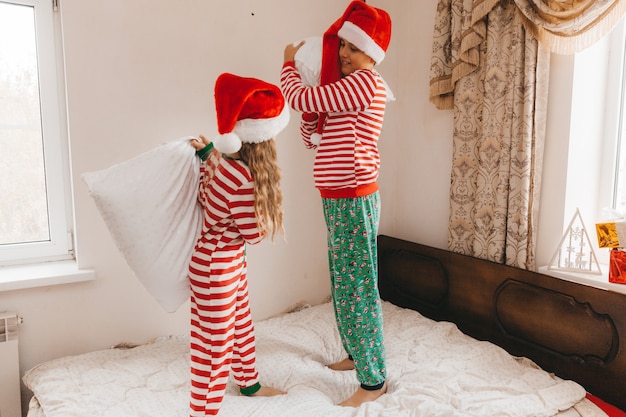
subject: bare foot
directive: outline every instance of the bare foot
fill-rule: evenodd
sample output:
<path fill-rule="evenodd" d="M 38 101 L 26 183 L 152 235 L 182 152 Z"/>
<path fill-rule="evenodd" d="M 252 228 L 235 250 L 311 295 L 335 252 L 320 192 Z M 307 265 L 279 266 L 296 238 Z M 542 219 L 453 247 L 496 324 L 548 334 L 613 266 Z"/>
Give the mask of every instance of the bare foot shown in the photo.
<path fill-rule="evenodd" d="M 329 368 L 333 370 L 340 371 L 353 370 L 355 369 L 354 362 L 354 361 L 348 358 L 345 359 L 339 362 L 328 365 L 326 366 Z"/>
<path fill-rule="evenodd" d="M 349 407 L 353 407 L 358 408 L 362 404 L 366 402 L 374 401 L 387 392 L 387 383 L 385 383 L 381 389 L 373 391 L 362 389 L 364 388 L 359 387 L 353 396 L 341 403 L 340 406 Z"/>
<path fill-rule="evenodd" d="M 272 387 L 262 386 L 261 387 L 256 393 L 255 393 L 249 396 L 261 396 L 266 397 L 282 395 L 287 394 L 287 393 L 278 389 Z"/>

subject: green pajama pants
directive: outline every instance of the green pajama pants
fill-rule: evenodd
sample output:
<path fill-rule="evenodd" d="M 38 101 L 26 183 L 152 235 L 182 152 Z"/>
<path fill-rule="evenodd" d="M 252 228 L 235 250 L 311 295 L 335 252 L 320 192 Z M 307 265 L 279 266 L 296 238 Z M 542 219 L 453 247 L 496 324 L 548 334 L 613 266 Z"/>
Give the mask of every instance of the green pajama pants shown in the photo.
<path fill-rule="evenodd" d="M 323 198 L 323 206 L 328 235 L 328 253 L 331 283 L 331 292 L 335 310 L 336 321 L 344 348 L 354 361 L 358 380 L 365 388 L 375 386 L 384 382 L 386 378 L 385 356 L 382 309 L 377 283 L 377 238 L 380 214 L 380 203 L 379 192 L 364 197 L 333 199 Z"/>

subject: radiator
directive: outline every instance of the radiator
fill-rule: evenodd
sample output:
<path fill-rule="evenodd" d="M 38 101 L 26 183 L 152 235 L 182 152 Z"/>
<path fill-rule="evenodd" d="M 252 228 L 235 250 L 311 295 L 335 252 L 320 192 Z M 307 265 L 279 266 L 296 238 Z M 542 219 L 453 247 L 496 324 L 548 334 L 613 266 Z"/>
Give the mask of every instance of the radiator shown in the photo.
<path fill-rule="evenodd" d="M 18 329 L 21 319 L 16 313 L 5 311 L 0 311 L 0 417 L 21 417 L 20 373 L 19 368 L 18 339 Z"/>

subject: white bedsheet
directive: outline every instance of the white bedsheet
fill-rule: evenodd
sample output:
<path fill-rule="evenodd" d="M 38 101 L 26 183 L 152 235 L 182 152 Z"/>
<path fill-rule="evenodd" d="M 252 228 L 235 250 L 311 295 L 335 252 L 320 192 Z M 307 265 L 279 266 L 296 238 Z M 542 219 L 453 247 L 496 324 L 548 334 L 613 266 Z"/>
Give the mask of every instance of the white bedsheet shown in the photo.
<path fill-rule="evenodd" d="M 343 355 L 330 304 L 325 304 L 256 323 L 257 363 L 262 383 L 288 391 L 287 395 L 269 398 L 250 398 L 238 396 L 236 387 L 230 384 L 220 412 L 221 417 L 399 417 L 524 416 L 597 417 L 606 415 L 585 399 L 585 390 L 575 382 L 562 380 L 540 369 L 528 359 L 513 357 L 497 346 L 470 338 L 449 323 L 432 321 L 415 312 L 384 303 L 385 336 L 388 361 L 388 393 L 375 402 L 367 403 L 357 409 L 335 406 L 358 388 L 354 371 L 332 371 L 323 365 L 343 359 Z M 188 340 L 185 335 L 160 338 L 132 349 L 110 349 L 54 360 L 40 365 L 25 373 L 24 382 L 37 396 L 28 417 L 183 417 L 188 415 L 189 375 Z"/>

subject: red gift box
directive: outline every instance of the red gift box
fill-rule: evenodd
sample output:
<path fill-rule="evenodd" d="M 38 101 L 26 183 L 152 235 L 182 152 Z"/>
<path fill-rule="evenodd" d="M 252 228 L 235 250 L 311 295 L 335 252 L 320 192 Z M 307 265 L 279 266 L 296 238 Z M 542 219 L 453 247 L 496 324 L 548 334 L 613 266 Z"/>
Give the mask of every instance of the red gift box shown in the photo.
<path fill-rule="evenodd" d="M 608 275 L 609 282 L 622 284 L 626 284 L 626 251 L 618 248 L 610 249 L 609 272 L 609 277 Z"/>

